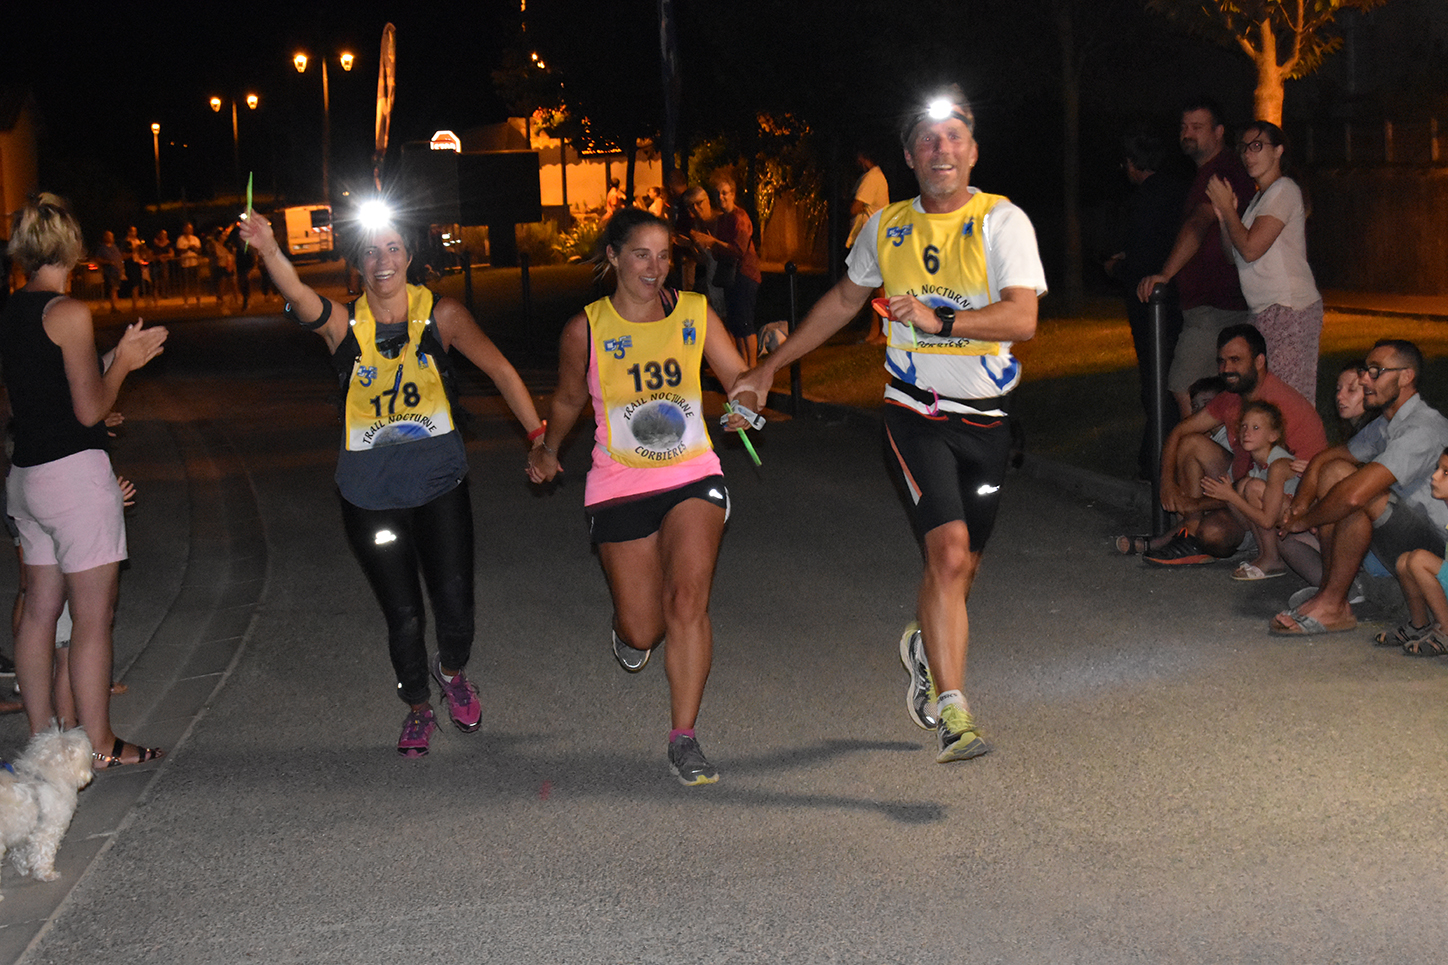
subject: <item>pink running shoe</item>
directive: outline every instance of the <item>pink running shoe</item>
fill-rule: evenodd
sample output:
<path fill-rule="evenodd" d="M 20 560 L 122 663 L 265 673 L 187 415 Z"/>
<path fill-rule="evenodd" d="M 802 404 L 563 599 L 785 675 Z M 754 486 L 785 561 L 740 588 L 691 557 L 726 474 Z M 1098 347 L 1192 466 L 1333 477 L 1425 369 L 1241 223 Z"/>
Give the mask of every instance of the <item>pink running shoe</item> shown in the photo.
<path fill-rule="evenodd" d="M 430 706 L 421 711 L 410 711 L 405 719 L 397 747 L 399 754 L 413 758 L 428 755 L 430 739 L 437 728 L 434 712 Z"/>
<path fill-rule="evenodd" d="M 472 733 L 479 729 L 481 717 L 481 706 L 476 689 L 461 670 L 454 676 L 451 683 L 445 681 L 441 671 L 440 657 L 435 657 L 432 664 L 432 674 L 439 684 L 446 699 L 450 718 L 457 728 L 466 733 Z"/>

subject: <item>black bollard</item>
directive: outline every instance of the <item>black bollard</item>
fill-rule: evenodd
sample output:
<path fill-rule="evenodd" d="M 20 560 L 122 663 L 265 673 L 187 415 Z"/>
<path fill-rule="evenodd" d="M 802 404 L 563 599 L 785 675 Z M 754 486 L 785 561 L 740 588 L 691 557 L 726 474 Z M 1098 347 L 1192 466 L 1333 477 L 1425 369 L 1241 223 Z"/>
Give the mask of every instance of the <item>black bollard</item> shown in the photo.
<path fill-rule="evenodd" d="M 788 283 L 789 314 L 787 324 L 788 335 L 793 336 L 798 324 L 797 297 L 797 265 L 790 260 L 785 267 Z M 799 416 L 802 392 L 801 363 L 797 361 L 790 365 L 790 376 L 791 396 L 790 415 Z"/>
<path fill-rule="evenodd" d="M 465 246 L 461 251 L 463 266 L 465 305 L 470 314 L 476 316 L 476 311 L 474 305 L 473 280 L 473 260 L 470 252 Z"/>
<path fill-rule="evenodd" d="M 1148 415 L 1154 471 L 1152 475 L 1152 531 L 1154 535 L 1164 535 L 1169 525 L 1168 514 L 1161 504 L 1161 484 L 1160 475 L 1165 436 L 1164 427 L 1166 423 L 1165 400 L 1165 383 L 1170 360 L 1165 357 L 1165 332 L 1170 304 L 1175 295 L 1168 286 L 1160 283 L 1154 286 L 1149 298 L 1151 362 L 1150 368 L 1152 388 Z"/>

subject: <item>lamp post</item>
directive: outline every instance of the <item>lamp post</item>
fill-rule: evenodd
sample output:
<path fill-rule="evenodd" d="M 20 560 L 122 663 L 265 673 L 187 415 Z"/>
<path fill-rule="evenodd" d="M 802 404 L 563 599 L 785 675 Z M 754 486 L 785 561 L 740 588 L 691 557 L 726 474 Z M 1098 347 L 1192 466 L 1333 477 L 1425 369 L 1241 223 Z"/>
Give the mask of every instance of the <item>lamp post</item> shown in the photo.
<path fill-rule="evenodd" d="M 233 96 L 230 100 L 231 108 L 231 118 L 233 137 L 233 155 L 235 172 L 238 179 L 240 170 L 239 159 L 239 141 L 237 99 Z M 248 93 L 245 98 L 245 102 L 250 110 L 256 110 L 259 103 L 259 96 L 254 93 Z M 222 107 L 223 101 L 220 96 L 212 96 L 209 102 L 213 111 L 219 113 Z"/>
<path fill-rule="evenodd" d="M 151 132 L 153 136 L 153 148 L 156 186 L 157 210 L 159 211 L 162 198 L 161 193 L 161 184 L 159 154 L 159 140 L 160 124 L 154 121 L 150 126 Z"/>
<path fill-rule="evenodd" d="M 322 184 L 322 195 L 324 203 L 330 204 L 329 173 L 330 149 L 330 116 L 329 77 L 327 61 L 323 56 L 321 64 L 323 107 Z M 293 63 L 298 73 L 304 73 L 309 60 L 308 56 L 300 51 L 293 56 Z M 355 57 L 349 52 L 343 51 L 338 54 L 338 60 L 344 71 L 351 71 Z"/>

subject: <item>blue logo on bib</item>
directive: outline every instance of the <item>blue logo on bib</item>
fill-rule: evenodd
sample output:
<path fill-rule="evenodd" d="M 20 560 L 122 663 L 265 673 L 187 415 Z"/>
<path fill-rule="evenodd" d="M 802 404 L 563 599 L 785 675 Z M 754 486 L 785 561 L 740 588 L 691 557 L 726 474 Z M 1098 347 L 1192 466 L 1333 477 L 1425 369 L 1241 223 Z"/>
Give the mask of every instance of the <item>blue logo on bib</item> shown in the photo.
<path fill-rule="evenodd" d="M 361 386 L 369 388 L 378 375 L 378 369 L 374 366 L 359 365 L 357 372 L 357 377 Z"/>
<path fill-rule="evenodd" d="M 965 222 L 962 229 L 962 233 L 963 237 L 971 237 L 973 233 L 974 218 L 972 217 Z"/>
<path fill-rule="evenodd" d="M 688 345 L 695 345 L 697 336 L 692 319 L 686 319 L 682 331 L 683 344 Z"/>
<path fill-rule="evenodd" d="M 906 224 L 908 225 L 887 228 L 886 233 L 886 237 L 892 240 L 893 245 L 897 247 L 901 246 L 905 238 L 911 234 L 913 229 L 913 224 Z"/>
<path fill-rule="evenodd" d="M 631 335 L 618 338 L 605 340 L 604 345 L 605 352 L 610 353 L 617 359 L 624 359 L 627 349 L 631 347 Z"/>

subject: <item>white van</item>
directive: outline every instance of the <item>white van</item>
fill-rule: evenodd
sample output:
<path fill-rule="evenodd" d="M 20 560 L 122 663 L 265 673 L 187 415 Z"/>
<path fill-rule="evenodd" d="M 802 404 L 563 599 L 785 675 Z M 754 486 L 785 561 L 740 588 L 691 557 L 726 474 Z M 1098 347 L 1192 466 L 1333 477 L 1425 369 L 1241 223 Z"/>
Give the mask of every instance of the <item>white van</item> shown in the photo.
<path fill-rule="evenodd" d="M 331 206 L 318 204 L 287 207 L 276 212 L 276 216 L 284 220 L 286 237 L 289 255 L 293 260 L 304 257 L 327 258 L 334 257 L 335 248 Z"/>

